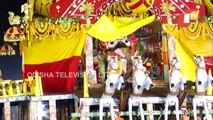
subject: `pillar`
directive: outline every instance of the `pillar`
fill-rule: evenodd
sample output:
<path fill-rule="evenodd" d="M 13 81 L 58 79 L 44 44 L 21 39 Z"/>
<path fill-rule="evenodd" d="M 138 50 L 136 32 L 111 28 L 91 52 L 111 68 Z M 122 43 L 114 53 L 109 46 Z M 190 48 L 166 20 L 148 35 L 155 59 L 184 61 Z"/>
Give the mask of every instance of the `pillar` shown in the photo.
<path fill-rule="evenodd" d="M 164 67 L 164 82 L 167 83 L 168 83 L 169 77 L 169 63 L 168 59 L 169 61 L 168 56 L 168 45 L 167 34 L 163 34 L 162 37 L 162 55 Z"/>

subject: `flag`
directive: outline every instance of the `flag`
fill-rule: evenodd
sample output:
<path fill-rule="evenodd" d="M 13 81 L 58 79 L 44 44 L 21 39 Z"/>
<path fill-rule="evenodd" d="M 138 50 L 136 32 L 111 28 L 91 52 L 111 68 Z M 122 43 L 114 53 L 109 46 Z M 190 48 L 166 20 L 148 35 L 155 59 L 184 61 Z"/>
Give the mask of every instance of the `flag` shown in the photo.
<path fill-rule="evenodd" d="M 79 31 L 74 32 L 69 36 L 62 36 L 56 35 L 55 40 L 53 40 L 51 35 L 47 36 L 44 40 L 39 40 L 39 38 L 34 38 L 37 42 L 32 45 L 28 47 L 24 47 L 23 64 L 24 68 L 23 73 L 24 78 L 30 77 L 34 77 L 34 72 L 37 71 L 40 77 L 41 77 L 43 90 L 45 93 L 62 92 L 69 92 L 73 91 L 77 77 L 83 77 L 82 73 L 78 73 L 78 66 L 80 58 L 84 45 L 86 37 L 86 30 L 81 30 Z"/>

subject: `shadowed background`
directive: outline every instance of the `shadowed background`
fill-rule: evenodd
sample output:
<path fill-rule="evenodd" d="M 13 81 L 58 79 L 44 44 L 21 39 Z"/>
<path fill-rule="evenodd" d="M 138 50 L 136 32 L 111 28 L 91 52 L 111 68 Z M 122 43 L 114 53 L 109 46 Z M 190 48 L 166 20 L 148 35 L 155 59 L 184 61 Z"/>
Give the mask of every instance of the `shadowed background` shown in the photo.
<path fill-rule="evenodd" d="M 21 57 L 19 53 L 19 46 L 13 46 L 14 50 L 15 48 L 16 54 L 13 56 L 0 56 L 0 68 L 2 72 L 3 78 L 4 79 L 20 79 L 21 77 Z M 3 41 L 4 37 L 4 33 L 8 30 L 7 29 L 11 27 L 10 23 L 9 25 L 8 16 L 9 16 L 8 11 L 11 11 L 15 13 L 15 15 L 24 15 L 22 14 L 21 13 L 21 5 L 26 2 L 28 1 L 26 0 L 3 0 L 3 1 L 0 5 L 0 45 L 1 47 L 4 43 Z"/>

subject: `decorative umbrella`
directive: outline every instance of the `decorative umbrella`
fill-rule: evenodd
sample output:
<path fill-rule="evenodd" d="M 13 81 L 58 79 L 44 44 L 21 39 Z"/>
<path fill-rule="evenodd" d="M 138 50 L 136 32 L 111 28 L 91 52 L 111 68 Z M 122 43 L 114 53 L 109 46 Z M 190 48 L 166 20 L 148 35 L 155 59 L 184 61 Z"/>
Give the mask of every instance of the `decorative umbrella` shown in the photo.
<path fill-rule="evenodd" d="M 0 47 L 0 56 L 4 56 L 9 55 L 10 56 L 11 55 L 15 55 L 15 51 L 12 46 L 8 44 L 4 44 L 4 45 Z"/>
<path fill-rule="evenodd" d="M 16 42 L 21 41 L 24 36 L 24 35 L 21 29 L 15 26 L 11 27 L 7 30 L 7 31 L 4 36 L 4 41 L 7 42 L 13 42 L 14 44 L 12 45 L 16 45 Z"/>

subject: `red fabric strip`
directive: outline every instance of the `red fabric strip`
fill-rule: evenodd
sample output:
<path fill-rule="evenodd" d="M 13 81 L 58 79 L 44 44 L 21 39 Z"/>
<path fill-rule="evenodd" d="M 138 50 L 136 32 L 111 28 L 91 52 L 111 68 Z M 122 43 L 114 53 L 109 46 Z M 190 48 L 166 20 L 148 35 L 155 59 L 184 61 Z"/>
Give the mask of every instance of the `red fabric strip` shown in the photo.
<path fill-rule="evenodd" d="M 37 71 L 38 71 L 39 76 L 41 76 L 43 89 L 44 93 L 64 92 L 69 92 L 73 91 L 75 85 L 76 79 L 77 76 L 82 77 L 84 76 L 82 74 L 77 72 L 78 70 L 78 66 L 80 58 L 79 56 L 73 56 L 73 57 L 59 61 L 50 63 L 40 64 L 29 65 L 25 64 L 24 67 L 24 71 L 23 75 L 25 79 L 26 78 L 29 76 L 34 76 L 34 72 Z"/>
<path fill-rule="evenodd" d="M 210 69 L 213 76 L 213 56 L 207 56 L 205 57 L 204 57 L 206 65 L 206 69 L 208 73 L 208 69 L 209 71 Z"/>
<path fill-rule="evenodd" d="M 142 4 L 143 4 L 143 1 L 141 0 L 139 1 L 135 4 L 131 6 L 129 6 L 130 10 L 136 9 L 138 7 Z"/>

